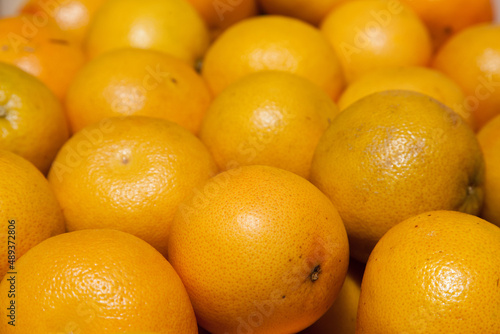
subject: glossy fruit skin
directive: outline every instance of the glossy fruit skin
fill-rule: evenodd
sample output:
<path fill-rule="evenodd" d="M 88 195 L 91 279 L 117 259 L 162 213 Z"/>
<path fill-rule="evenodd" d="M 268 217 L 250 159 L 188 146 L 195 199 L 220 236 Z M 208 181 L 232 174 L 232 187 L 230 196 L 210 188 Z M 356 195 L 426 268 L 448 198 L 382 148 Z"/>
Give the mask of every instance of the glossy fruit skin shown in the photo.
<path fill-rule="evenodd" d="M 500 227 L 500 115 L 498 115 L 485 125 L 478 134 L 478 140 L 484 154 L 486 167 L 485 190 L 485 197 L 483 209 L 481 213 L 481 217 L 490 222 Z"/>
<path fill-rule="evenodd" d="M 387 91 L 370 95 L 356 102 L 337 116 L 319 141 L 313 160 L 310 178 L 313 184 L 326 193 L 339 211 L 348 232 L 352 257 L 365 263 L 369 254 L 379 239 L 393 226 L 407 218 L 425 211 L 442 209 L 460 211 L 472 214 L 479 214 L 483 203 L 484 177 L 484 158 L 473 131 L 458 114 L 430 97 L 419 93 L 407 91 Z"/>
<path fill-rule="evenodd" d="M 82 43 L 86 35 L 90 23 L 95 13 L 106 0 L 76 0 L 54 1 L 53 2 L 36 0 L 30 0 L 22 7 L 21 12 L 48 18 L 48 20 L 54 23 L 62 30 L 66 32 L 77 42 Z"/>
<path fill-rule="evenodd" d="M 470 26 L 481 23 L 490 22 L 493 20 L 492 0 L 478 0 L 474 1 L 460 0 L 402 0 L 402 2 L 412 8 L 420 17 L 429 29 L 435 49 L 439 49 L 451 37 L 462 30 Z"/>
<path fill-rule="evenodd" d="M 54 94 L 41 82 L 36 78 L 18 68 L 8 64 L 0 62 L 0 129 L 3 137 L 0 143 L 0 149 L 8 150 L 21 156 L 33 163 L 42 173 L 46 174 L 59 149 L 68 138 L 69 133 L 65 115 L 61 104 Z"/>
<path fill-rule="evenodd" d="M 0 280 L 8 271 L 13 272 L 16 267 L 10 268 L 9 260 L 17 260 L 31 248 L 46 239 L 61 233 L 65 232 L 64 218 L 59 204 L 46 179 L 34 165 L 21 157 L 8 151 L 0 150 L 0 192 L 2 196 L 0 203 L 0 227 L 2 231 L 0 238 L 2 242 L 0 246 Z M 14 257 L 9 259 L 9 255 Z"/>
<path fill-rule="evenodd" d="M 48 239 L 33 248 L 16 263 L 16 326 L 8 325 L 7 321 L 1 321 L 0 326 L 1 332 L 7 334 L 51 333 L 65 331 L 79 331 L 90 334 L 105 333 L 127 333 L 148 332 L 172 334 L 176 333 L 197 334 L 197 329 L 195 316 L 186 291 L 180 279 L 166 259 L 152 247 L 145 242 L 127 233 L 109 229 L 95 229 L 67 233 Z M 1 283 L 0 314 L 3 319 L 7 319 L 7 307 L 12 299 L 8 298 L 10 283 L 7 275 Z"/>
<path fill-rule="evenodd" d="M 193 304 L 199 325 L 214 333 L 244 331 L 258 333 L 291 333 L 299 331 L 313 323 L 331 306 L 340 289 L 346 274 L 349 254 L 345 229 L 336 210 L 326 196 L 304 179 L 290 172 L 273 167 L 254 165 L 230 170 L 219 174 L 207 182 L 196 194 L 181 205 L 172 226 L 168 247 L 168 259 L 183 281 Z"/>
<path fill-rule="evenodd" d="M 432 97 L 458 112 L 474 129 L 474 119 L 467 113 L 463 112 L 462 106 L 465 96 L 459 85 L 441 72 L 427 67 L 407 66 L 401 67 L 390 67 L 373 70 L 348 85 L 340 97 L 338 103 L 341 110 L 345 109 L 350 105 L 363 97 L 373 93 L 388 90 L 404 89 L 421 93 Z"/>
<path fill-rule="evenodd" d="M 204 115 L 210 104 L 212 97 L 207 85 L 192 67 L 173 57 L 156 51 L 130 48 L 125 48 L 112 51 L 87 63 L 74 80 L 69 90 L 65 104 L 72 131 L 76 132 L 89 125 L 110 117 L 138 115 L 162 118 L 179 124 L 193 133 L 197 133 Z"/>
<path fill-rule="evenodd" d="M 85 49 L 89 58 L 93 59 L 99 55 L 114 49 L 128 47 L 157 50 L 179 58 L 192 66 L 203 57 L 209 43 L 209 35 L 206 25 L 193 7 L 186 0 L 107 0 L 96 14 L 90 26 L 85 45 Z"/>
<path fill-rule="evenodd" d="M 200 138 L 207 146 L 221 170 L 247 165 L 268 165 L 291 171 L 303 177 L 308 177 L 314 150 L 321 136 L 339 111 L 336 105 L 321 89 L 305 79 L 289 73 L 277 71 L 263 71 L 248 75 L 231 85 L 216 98 L 204 119 L 200 133 Z"/>
<path fill-rule="evenodd" d="M 373 69 L 390 66 L 427 66 L 431 58 L 432 49 L 430 39 L 427 29 L 415 13 L 408 7 L 397 1 L 369 0 L 361 0 L 359 1 L 349 1 L 335 8 L 323 21 L 321 25 L 321 30 L 334 48 L 339 58 L 347 83 L 351 82 Z"/>
<path fill-rule="evenodd" d="M 419 333 L 423 332 L 431 334 L 444 333 L 497 333 L 500 326 L 500 290 L 498 286 L 500 274 L 500 228 L 477 217 L 457 212 L 447 211 L 435 211 L 421 214 L 403 221 L 387 232 L 374 249 L 367 264 L 362 283 L 356 330 L 357 334 L 368 333 L 372 334 Z"/>
<path fill-rule="evenodd" d="M 349 0 L 298 0 L 294 1 L 282 0 L 259 0 L 260 3 L 266 13 L 277 15 L 283 15 L 297 18 L 312 24 L 317 26 L 327 14 L 335 7 L 344 2 Z"/>
<path fill-rule="evenodd" d="M 492 24 L 481 24 L 465 29 L 451 38 L 437 53 L 433 61 L 432 66 L 445 74 L 455 81 L 464 91 L 466 98 L 461 106 L 464 113 L 470 114 L 475 120 L 478 129 L 485 125 L 488 121 L 500 113 L 500 27 Z"/>
<path fill-rule="evenodd" d="M 164 120 L 138 116 L 132 116 L 124 118 L 112 118 L 88 127 L 77 133 L 63 146 L 55 160 L 48 177 L 50 183 L 63 209 L 68 231 L 97 228 L 111 228 L 128 232 L 145 240 L 166 256 L 166 244 L 172 219 L 180 202 L 191 194 L 194 188 L 200 186 L 216 173 L 217 169 L 209 152 L 199 139 L 178 125 Z"/>
<path fill-rule="evenodd" d="M 25 15 L 0 19 L 0 62 L 5 62 L 16 66 L 39 79 L 50 88 L 55 95 L 62 101 L 66 95 L 67 89 L 76 74 L 86 61 L 85 56 L 80 46 L 56 26 L 44 21 L 39 22 L 36 16 L 25 14 Z"/>
<path fill-rule="evenodd" d="M 269 15 L 252 18 L 239 23 L 226 30 L 211 46 L 207 52 L 202 68 L 202 74 L 214 94 L 218 95 L 229 85 L 245 75 L 262 70 L 279 70 L 295 74 L 310 80 L 319 86 L 333 99 L 338 96 L 344 84 L 341 68 L 335 52 L 317 29 L 301 21 L 286 17 Z"/>

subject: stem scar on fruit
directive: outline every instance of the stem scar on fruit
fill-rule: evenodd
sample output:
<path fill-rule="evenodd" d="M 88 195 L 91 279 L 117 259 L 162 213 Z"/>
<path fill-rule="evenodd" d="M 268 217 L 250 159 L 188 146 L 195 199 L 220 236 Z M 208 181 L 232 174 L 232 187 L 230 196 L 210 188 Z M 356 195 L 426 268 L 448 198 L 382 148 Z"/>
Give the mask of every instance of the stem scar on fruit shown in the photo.
<path fill-rule="evenodd" d="M 321 269 L 320 265 L 316 265 L 318 266 L 315 266 L 309 277 L 312 282 L 314 282 L 318 280 L 319 276 L 320 272 L 321 274 Z"/>

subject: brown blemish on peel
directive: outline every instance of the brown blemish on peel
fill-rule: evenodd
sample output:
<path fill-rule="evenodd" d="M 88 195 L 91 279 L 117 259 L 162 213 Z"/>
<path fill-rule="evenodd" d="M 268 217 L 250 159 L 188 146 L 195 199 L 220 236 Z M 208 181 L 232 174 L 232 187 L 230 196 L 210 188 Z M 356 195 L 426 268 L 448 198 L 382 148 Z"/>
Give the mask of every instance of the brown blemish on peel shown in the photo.
<path fill-rule="evenodd" d="M 320 272 L 321 274 L 321 269 L 320 265 L 316 265 L 318 266 L 315 266 L 309 277 L 312 282 L 314 282 L 318 280 L 319 278 Z"/>

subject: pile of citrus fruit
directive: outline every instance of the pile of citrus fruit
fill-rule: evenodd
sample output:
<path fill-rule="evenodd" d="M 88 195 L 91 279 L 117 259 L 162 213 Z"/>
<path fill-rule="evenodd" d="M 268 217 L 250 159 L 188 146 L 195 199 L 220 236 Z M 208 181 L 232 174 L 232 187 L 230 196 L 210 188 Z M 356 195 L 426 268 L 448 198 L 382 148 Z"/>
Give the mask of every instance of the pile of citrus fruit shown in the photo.
<path fill-rule="evenodd" d="M 487 0 L 26 0 L 18 16 L 0 18 L 0 334 L 195 334 L 293 334 L 500 334 L 500 25 L 493 24 L 493 3 Z"/>

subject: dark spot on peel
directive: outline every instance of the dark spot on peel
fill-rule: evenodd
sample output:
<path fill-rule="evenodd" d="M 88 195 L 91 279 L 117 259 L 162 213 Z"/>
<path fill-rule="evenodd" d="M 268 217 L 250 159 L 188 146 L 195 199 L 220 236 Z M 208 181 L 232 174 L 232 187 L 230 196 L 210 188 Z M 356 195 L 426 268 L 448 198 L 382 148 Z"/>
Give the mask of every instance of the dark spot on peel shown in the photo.
<path fill-rule="evenodd" d="M 285 299 L 286 296 L 284 295 L 283 294 L 282 299 Z"/>
<path fill-rule="evenodd" d="M 170 79 L 172 83 L 176 84 L 179 82 L 174 78 L 172 78 Z"/>
<path fill-rule="evenodd" d="M 60 39 L 49 39 L 50 42 L 56 44 L 67 45 L 69 44 L 68 40 Z"/>
<path fill-rule="evenodd" d="M 320 265 L 315 266 L 309 277 L 312 282 L 314 282 L 318 280 L 319 278 L 320 272 L 321 274 L 321 269 Z"/>

